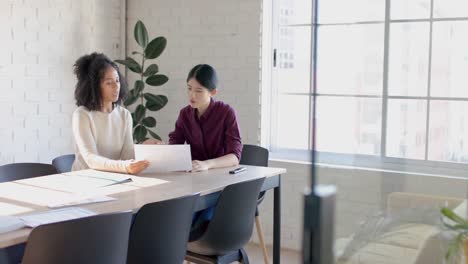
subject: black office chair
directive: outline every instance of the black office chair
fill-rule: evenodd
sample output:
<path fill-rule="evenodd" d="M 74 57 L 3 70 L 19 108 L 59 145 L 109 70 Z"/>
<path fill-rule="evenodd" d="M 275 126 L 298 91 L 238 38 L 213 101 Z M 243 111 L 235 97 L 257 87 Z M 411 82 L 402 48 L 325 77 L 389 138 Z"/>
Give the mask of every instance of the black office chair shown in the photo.
<path fill-rule="evenodd" d="M 132 212 L 117 213 L 93 216 L 61 222 L 39 226 L 33 229 L 28 239 L 22 264 L 61 264 L 65 263 L 70 264 L 124 264 L 126 260 L 129 234 L 132 217 Z"/>
<path fill-rule="evenodd" d="M 259 166 L 268 167 L 269 151 L 265 148 L 259 146 L 253 145 L 243 145 L 240 162 L 238 163 L 245 165 Z M 265 264 L 269 263 L 268 255 L 260 222 L 259 212 L 257 206 L 255 214 L 255 222 L 260 244 L 261 246 Z M 265 192 L 261 192 L 259 196 L 257 202 L 258 206 L 263 200 L 265 196 Z"/>
<path fill-rule="evenodd" d="M 196 202 L 200 194 L 188 196 L 144 205 L 138 212 L 131 228 L 128 252 L 127 263 L 130 264 L 161 263 L 168 264 L 179 264 L 184 261 L 194 208 Z"/>
<path fill-rule="evenodd" d="M 56 169 L 52 164 L 34 163 L 13 163 L 11 164 L 7 164 L 0 167 L 0 182 L 5 182 L 18 180 L 23 179 L 36 177 L 54 174 L 58 173 Z"/>
<path fill-rule="evenodd" d="M 58 173 L 61 173 L 70 172 L 74 161 L 75 159 L 75 155 L 73 154 L 69 154 L 67 155 L 58 156 L 52 160 L 52 164 L 56 169 Z"/>
<path fill-rule="evenodd" d="M 230 185 L 225 188 L 222 192 L 215 207 L 213 217 L 207 224 L 204 231 L 198 239 L 189 243 L 186 261 L 197 263 L 215 263 L 224 264 L 238 261 L 247 264 L 249 263 L 248 257 L 243 247 L 249 240 L 251 236 L 253 228 L 253 219 L 255 215 L 256 202 L 262 185 L 265 178 L 257 179 Z"/>
<path fill-rule="evenodd" d="M 5 182 L 18 180 L 48 175 L 55 174 L 57 173 L 56 169 L 51 164 L 33 163 L 14 163 L 0 166 L 0 183 Z M 0 249 L 0 263 L 13 263 L 18 260 L 20 260 L 24 252 L 24 244 L 22 244 Z"/>

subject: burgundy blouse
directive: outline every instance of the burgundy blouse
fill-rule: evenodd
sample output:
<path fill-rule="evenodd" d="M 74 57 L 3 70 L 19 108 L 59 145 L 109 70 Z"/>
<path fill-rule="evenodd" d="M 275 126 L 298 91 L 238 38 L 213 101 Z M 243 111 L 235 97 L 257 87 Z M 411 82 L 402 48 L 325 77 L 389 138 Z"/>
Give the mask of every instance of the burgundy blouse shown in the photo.
<path fill-rule="evenodd" d="M 217 158 L 232 153 L 240 160 L 242 146 L 239 128 L 235 111 L 231 106 L 220 101 L 217 101 L 212 98 L 210 104 L 205 112 L 199 119 L 197 115 L 198 110 L 189 105 L 181 110 L 175 125 L 175 130 L 169 134 L 169 144 L 190 144 L 191 150 L 192 160 L 205 160 Z"/>

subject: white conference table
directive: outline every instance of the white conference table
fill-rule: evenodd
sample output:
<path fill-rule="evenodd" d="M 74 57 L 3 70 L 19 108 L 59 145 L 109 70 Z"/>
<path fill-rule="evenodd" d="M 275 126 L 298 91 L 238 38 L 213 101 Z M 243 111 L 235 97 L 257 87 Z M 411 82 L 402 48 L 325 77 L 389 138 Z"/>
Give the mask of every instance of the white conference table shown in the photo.
<path fill-rule="evenodd" d="M 221 191 L 226 186 L 232 184 L 262 177 L 266 177 L 261 191 L 274 190 L 273 239 L 273 264 L 280 264 L 280 243 L 281 211 L 280 204 L 281 184 L 280 177 L 287 171 L 281 168 L 246 166 L 247 170 L 237 174 L 229 174 L 228 171 L 234 168 L 225 168 L 193 173 L 184 172 L 131 176 L 133 181 L 109 186 L 89 189 L 89 187 L 65 181 L 67 175 L 51 175 L 10 182 L 0 183 L 0 215 L 21 215 L 50 210 L 46 205 L 59 201 L 77 193 L 85 193 L 93 195 L 108 195 L 118 200 L 77 206 L 91 210 L 100 214 L 121 211 L 131 210 L 135 213 L 145 204 L 183 196 L 195 193 L 201 193 L 196 206 L 196 210 L 201 210 L 215 205 Z M 0 234 L 0 248 L 2 248 L 26 242 L 32 229 L 24 228 L 16 231 Z"/>

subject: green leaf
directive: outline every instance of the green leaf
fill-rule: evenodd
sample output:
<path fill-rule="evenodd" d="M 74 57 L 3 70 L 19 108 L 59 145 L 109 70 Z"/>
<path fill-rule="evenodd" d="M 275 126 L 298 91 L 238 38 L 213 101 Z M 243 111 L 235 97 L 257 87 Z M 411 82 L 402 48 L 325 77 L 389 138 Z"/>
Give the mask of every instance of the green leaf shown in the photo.
<path fill-rule="evenodd" d="M 168 81 L 168 77 L 164 75 L 160 74 L 156 74 L 158 75 L 154 75 L 147 78 L 146 81 L 147 84 L 153 86 L 160 86 L 164 84 Z"/>
<path fill-rule="evenodd" d="M 144 126 L 140 125 L 136 127 L 134 131 L 134 139 L 137 143 L 141 143 L 144 140 L 146 136 L 148 131 L 147 130 Z"/>
<path fill-rule="evenodd" d="M 444 206 L 441 210 L 441 213 L 448 218 L 453 221 L 461 225 L 465 225 L 468 226 L 468 221 L 467 221 L 455 213 L 450 209 L 445 207 Z"/>
<path fill-rule="evenodd" d="M 134 113 L 131 113 L 132 119 L 132 127 L 134 128 L 139 124 L 135 121 L 135 117 Z"/>
<path fill-rule="evenodd" d="M 152 131 L 150 130 L 148 130 L 148 131 L 153 138 L 160 140 L 162 140 L 161 137 Z"/>
<path fill-rule="evenodd" d="M 145 48 L 148 43 L 148 33 L 146 28 L 142 21 L 138 21 L 135 26 L 134 31 L 134 35 L 135 39 L 139 45 L 143 48 Z"/>
<path fill-rule="evenodd" d="M 449 261 L 458 254 L 461 248 L 461 244 L 463 243 L 464 235 L 465 234 L 459 234 L 450 242 L 449 247 L 445 256 L 446 260 Z"/>
<path fill-rule="evenodd" d="M 161 109 L 167 104 L 168 100 L 168 99 L 166 96 L 162 95 L 155 95 L 150 93 L 146 93 L 145 92 L 144 97 L 147 101 L 146 102 L 146 108 L 147 108 L 151 111 L 157 111 Z"/>
<path fill-rule="evenodd" d="M 136 73 L 142 73 L 142 71 L 141 67 L 138 62 L 136 62 L 133 58 L 129 57 L 128 57 L 124 60 L 115 60 L 116 63 L 119 63 L 125 65 L 127 68 Z"/>
<path fill-rule="evenodd" d="M 146 59 L 154 59 L 160 56 L 161 54 L 164 50 L 167 44 L 167 41 L 165 37 L 158 37 L 154 39 L 153 39 L 147 46 L 144 53 Z"/>
<path fill-rule="evenodd" d="M 133 105 L 131 104 L 135 103 L 138 98 L 139 97 L 135 96 L 133 92 L 134 90 L 132 89 L 127 95 L 126 100 L 125 98 L 124 105 L 126 106 Z"/>
<path fill-rule="evenodd" d="M 146 77 L 149 76 L 156 74 L 158 71 L 158 65 L 156 64 L 150 64 L 152 65 L 148 66 L 143 75 Z"/>
<path fill-rule="evenodd" d="M 135 120 L 138 124 L 140 122 L 145 115 L 146 111 L 146 109 L 144 105 L 140 104 L 140 106 L 139 104 L 135 110 Z"/>
<path fill-rule="evenodd" d="M 132 55 L 134 55 L 138 54 L 143 55 L 141 52 L 134 51 L 133 50 Z"/>
<path fill-rule="evenodd" d="M 145 85 L 143 81 L 139 80 L 138 80 L 135 82 L 134 95 L 138 97 L 139 95 L 143 90 Z"/>
<path fill-rule="evenodd" d="M 142 120 L 142 124 L 146 127 L 147 127 L 151 128 L 156 126 L 156 119 L 154 117 L 148 116 L 150 117 L 146 117 Z"/>

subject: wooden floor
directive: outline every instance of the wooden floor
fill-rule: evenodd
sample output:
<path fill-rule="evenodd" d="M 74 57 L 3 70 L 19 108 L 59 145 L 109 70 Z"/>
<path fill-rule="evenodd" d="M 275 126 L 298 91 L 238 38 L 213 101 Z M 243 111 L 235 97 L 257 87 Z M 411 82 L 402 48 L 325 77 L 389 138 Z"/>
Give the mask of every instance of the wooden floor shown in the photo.
<path fill-rule="evenodd" d="M 245 248 L 248 254 L 250 262 L 250 264 L 264 264 L 263 257 L 261 249 L 257 244 L 249 243 Z M 301 253 L 297 251 L 282 249 L 281 252 L 281 263 L 288 264 L 298 264 L 302 263 L 301 260 Z M 272 251 L 271 247 L 268 248 L 269 253 L 269 257 L 270 263 L 268 264 L 272 264 Z"/>

